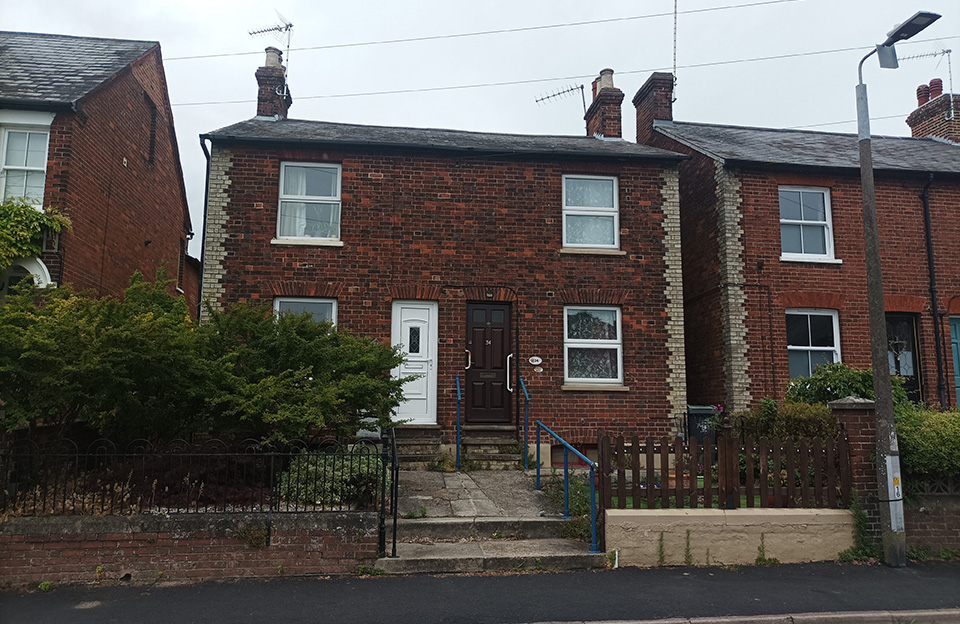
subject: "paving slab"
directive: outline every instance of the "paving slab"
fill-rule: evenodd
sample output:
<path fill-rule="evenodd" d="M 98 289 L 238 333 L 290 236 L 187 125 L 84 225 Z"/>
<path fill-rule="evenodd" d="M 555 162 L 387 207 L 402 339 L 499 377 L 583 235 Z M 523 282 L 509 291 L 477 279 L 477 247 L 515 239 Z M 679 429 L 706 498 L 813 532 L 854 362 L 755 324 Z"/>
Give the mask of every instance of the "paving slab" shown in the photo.
<path fill-rule="evenodd" d="M 413 516 L 423 513 L 429 518 L 448 517 L 536 517 L 557 515 L 544 495 L 535 489 L 535 478 L 521 471 L 476 471 L 453 473 L 418 471 L 401 471 L 399 479 L 399 514 Z"/>
<path fill-rule="evenodd" d="M 398 543 L 397 558 L 386 557 L 377 560 L 376 566 L 391 574 L 432 573 L 473 573 L 485 571 L 511 571 L 588 569 L 606 567 L 607 559 L 603 553 L 590 553 L 587 544 L 563 539 L 512 539 L 468 541 L 453 543 L 442 542 L 432 543 Z"/>

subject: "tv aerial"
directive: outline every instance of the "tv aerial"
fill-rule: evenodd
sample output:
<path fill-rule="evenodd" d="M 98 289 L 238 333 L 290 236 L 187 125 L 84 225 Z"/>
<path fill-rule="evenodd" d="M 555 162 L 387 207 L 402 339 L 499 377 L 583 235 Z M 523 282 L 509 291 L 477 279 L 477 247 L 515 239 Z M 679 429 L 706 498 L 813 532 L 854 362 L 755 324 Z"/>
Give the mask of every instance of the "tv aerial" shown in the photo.
<path fill-rule="evenodd" d="M 290 48 L 293 28 L 293 24 L 278 11 L 274 10 L 280 21 L 279 23 L 266 27 L 248 31 L 248 35 L 255 36 L 266 34 L 272 34 L 275 39 L 282 44 L 285 42 L 286 46 L 285 54 L 284 77 L 286 78 L 290 62 Z M 287 86 L 284 86 L 285 91 Z"/>

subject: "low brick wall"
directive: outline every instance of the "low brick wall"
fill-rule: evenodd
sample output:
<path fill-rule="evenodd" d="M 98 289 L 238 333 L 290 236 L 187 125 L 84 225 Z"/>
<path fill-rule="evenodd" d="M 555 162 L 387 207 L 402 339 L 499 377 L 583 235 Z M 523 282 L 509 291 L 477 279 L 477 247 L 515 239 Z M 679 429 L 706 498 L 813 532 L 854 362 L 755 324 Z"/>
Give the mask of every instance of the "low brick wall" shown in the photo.
<path fill-rule="evenodd" d="M 54 583 L 117 580 L 148 582 L 171 580 L 200 580 L 287 575 L 318 575 L 355 573 L 361 565 L 373 565 L 377 555 L 377 515 L 372 513 L 318 514 L 274 514 L 268 540 L 266 514 L 191 514 L 163 516 L 99 517 L 24 517 L 8 519 L 0 524 L 0 588 L 48 581 Z"/>
<path fill-rule="evenodd" d="M 688 551 L 692 565 L 716 565 L 755 564 L 762 538 L 766 558 L 777 558 L 782 564 L 836 559 L 839 552 L 853 546 L 853 515 L 846 510 L 810 509 L 740 509 L 731 511 L 712 509 L 671 509 L 666 510 L 607 510 L 605 518 L 606 551 L 619 551 L 619 565 L 648 567 L 658 565 L 660 557 L 660 536 L 663 535 L 663 563 L 667 565 L 685 565 Z"/>
<path fill-rule="evenodd" d="M 922 495 L 909 498 L 905 502 L 905 526 L 907 547 L 924 547 L 935 557 L 944 548 L 960 551 L 960 495 Z"/>

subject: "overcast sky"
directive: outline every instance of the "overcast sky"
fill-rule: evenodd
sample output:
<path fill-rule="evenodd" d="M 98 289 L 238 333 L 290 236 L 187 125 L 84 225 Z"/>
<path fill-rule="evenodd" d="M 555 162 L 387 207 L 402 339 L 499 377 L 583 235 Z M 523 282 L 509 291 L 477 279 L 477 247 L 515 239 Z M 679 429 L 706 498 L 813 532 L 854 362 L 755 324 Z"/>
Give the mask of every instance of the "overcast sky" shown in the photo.
<path fill-rule="evenodd" d="M 256 115 L 256 68 L 263 64 L 265 46 L 287 46 L 269 35 L 249 36 L 248 31 L 280 24 L 276 10 L 294 24 L 289 62 L 289 82 L 294 101 L 289 117 L 365 124 L 449 128 L 492 132 L 583 135 L 583 107 L 578 94 L 538 104 L 536 98 L 573 86 L 585 85 L 588 99 L 590 83 L 603 67 L 615 69 L 614 84 L 624 91 L 624 138 L 635 138 L 635 119 L 630 100 L 652 71 L 672 71 L 674 46 L 673 0 L 487 0 L 483 2 L 381 0 L 346 2 L 319 0 L 34 0 L 2 3 L 0 25 L 5 30 L 160 41 L 196 237 L 190 247 L 191 254 L 200 256 L 205 165 L 198 135 Z M 912 41 L 897 45 L 900 58 L 960 47 L 960 4 L 955 0 L 679 0 L 676 58 L 678 79 L 674 117 L 684 121 L 855 132 L 855 87 L 857 61 L 895 25 L 922 9 L 944 16 Z M 938 76 L 951 88 L 946 55 L 903 61 L 898 71 L 881 70 L 873 57 L 865 65 L 874 134 L 910 135 L 903 119 L 916 107 L 915 88 Z M 956 78 L 960 82 L 960 55 L 955 56 Z"/>

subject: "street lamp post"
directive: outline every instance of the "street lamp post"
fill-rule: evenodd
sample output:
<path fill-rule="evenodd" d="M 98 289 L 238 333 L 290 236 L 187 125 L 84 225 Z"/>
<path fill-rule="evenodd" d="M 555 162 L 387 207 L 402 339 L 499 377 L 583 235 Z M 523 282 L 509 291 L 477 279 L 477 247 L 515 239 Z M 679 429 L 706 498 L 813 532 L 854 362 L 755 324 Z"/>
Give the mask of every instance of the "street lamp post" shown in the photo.
<path fill-rule="evenodd" d="M 898 447 L 894 420 L 887 340 L 872 157 L 867 92 L 862 76 L 863 63 L 874 53 L 878 54 L 881 67 L 895 69 L 898 65 L 894 44 L 914 36 L 941 16 L 935 13 L 919 12 L 892 30 L 885 41 L 861 59 L 858 69 L 859 82 L 856 88 L 858 135 L 861 175 L 865 248 L 873 378 L 876 409 L 876 463 L 884 562 L 893 567 L 903 567 L 906 563 L 906 554 L 901 479 Z"/>

